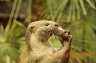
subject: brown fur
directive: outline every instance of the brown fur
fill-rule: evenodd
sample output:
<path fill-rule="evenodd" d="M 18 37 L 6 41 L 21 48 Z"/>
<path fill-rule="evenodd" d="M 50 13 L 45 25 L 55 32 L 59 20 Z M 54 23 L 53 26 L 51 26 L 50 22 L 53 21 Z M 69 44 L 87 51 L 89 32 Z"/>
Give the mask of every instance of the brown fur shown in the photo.
<path fill-rule="evenodd" d="M 63 56 L 67 53 L 69 54 L 70 50 L 71 42 L 72 37 L 70 33 L 69 35 L 69 31 L 62 31 L 57 28 L 59 28 L 58 24 L 52 21 L 42 20 L 40 21 L 32 22 L 32 23 L 28 25 L 26 32 L 26 39 L 28 47 L 29 57 L 30 63 L 68 63 L 68 61 L 69 57 L 68 57 Z M 48 41 L 49 37 L 53 36 L 51 35 L 54 34 L 58 36 L 59 38 L 60 36 L 60 40 L 62 44 L 63 45 L 61 49 L 58 50 L 54 49 L 54 48 Z M 65 32 L 67 33 L 64 33 Z"/>

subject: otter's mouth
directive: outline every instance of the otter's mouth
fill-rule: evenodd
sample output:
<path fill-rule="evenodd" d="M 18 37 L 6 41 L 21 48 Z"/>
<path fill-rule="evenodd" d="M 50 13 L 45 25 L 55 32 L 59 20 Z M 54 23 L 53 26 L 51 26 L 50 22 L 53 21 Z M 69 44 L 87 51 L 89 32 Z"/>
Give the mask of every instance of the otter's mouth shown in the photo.
<path fill-rule="evenodd" d="M 49 38 L 53 35 L 53 34 L 59 37 L 59 36 L 63 34 L 64 32 L 63 28 L 59 27 L 57 29 L 53 30 L 51 30 L 47 31 L 47 35 L 46 33 L 48 39 Z"/>
<path fill-rule="evenodd" d="M 43 37 L 42 39 L 43 41 L 45 37 L 46 42 L 47 41 L 54 35 L 60 38 L 61 38 L 62 34 L 64 33 L 64 29 L 60 27 L 54 29 L 48 30 L 44 32 L 45 34 L 41 36 Z"/>

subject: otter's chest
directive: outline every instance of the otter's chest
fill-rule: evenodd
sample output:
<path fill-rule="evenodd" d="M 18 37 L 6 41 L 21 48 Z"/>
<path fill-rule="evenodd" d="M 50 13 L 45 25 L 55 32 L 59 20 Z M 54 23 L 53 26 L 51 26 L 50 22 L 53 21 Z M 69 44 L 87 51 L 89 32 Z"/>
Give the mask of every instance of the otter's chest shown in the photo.
<path fill-rule="evenodd" d="M 52 54 L 53 52 L 53 50 L 49 48 L 37 48 L 33 49 L 30 53 L 30 55 L 32 60 L 36 60 L 40 58 L 44 58 L 43 57 L 48 54 Z"/>

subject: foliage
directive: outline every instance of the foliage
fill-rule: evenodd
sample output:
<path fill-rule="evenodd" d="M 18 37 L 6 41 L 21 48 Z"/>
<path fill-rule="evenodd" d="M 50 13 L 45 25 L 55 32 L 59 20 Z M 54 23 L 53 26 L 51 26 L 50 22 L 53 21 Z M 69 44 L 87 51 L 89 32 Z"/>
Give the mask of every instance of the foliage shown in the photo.
<path fill-rule="evenodd" d="M 39 9 L 40 7 L 41 11 L 39 10 L 42 16 L 43 14 L 44 18 L 48 18 L 47 19 L 51 18 L 53 20 L 60 22 L 61 20 L 61 19 L 65 18 L 66 20 L 66 17 L 68 22 L 76 19 L 80 19 L 80 17 L 83 13 L 83 15 L 87 15 L 88 14 L 87 10 L 89 10 L 87 8 L 89 7 L 91 9 L 96 9 L 95 4 L 95 0 L 90 1 L 92 0 L 40 0 L 36 2 L 39 3 L 39 6 L 37 5 Z"/>
<path fill-rule="evenodd" d="M 15 22 L 14 20 L 10 28 L 6 31 L 2 24 L 0 24 L 0 63 L 8 63 L 13 62 L 11 63 L 16 62 L 20 61 L 19 60 L 20 49 L 19 51 L 19 49 L 21 44 L 22 44 L 23 41 L 24 43 L 24 35 L 25 31 L 24 33 L 25 29 L 25 26 L 19 22 L 15 20 Z M 8 23 L 7 25 L 9 25 Z"/>

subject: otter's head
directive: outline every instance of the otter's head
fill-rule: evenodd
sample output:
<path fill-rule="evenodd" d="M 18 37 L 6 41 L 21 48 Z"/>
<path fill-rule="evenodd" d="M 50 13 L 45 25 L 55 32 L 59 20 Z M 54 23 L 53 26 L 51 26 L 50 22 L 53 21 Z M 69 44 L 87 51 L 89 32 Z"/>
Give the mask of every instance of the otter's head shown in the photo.
<path fill-rule="evenodd" d="M 26 38 L 28 42 L 30 40 L 30 36 L 32 38 L 31 36 L 35 36 L 35 40 L 36 39 L 40 41 L 45 42 L 49 39 L 49 37 L 53 35 L 51 34 L 55 34 L 59 35 L 61 30 L 63 30 L 63 29 L 59 27 L 57 23 L 52 21 L 40 20 L 42 21 L 38 21 L 30 23 L 27 28 L 26 33 Z M 59 30 L 60 28 L 60 32 Z"/>

